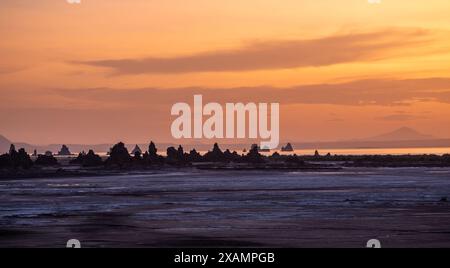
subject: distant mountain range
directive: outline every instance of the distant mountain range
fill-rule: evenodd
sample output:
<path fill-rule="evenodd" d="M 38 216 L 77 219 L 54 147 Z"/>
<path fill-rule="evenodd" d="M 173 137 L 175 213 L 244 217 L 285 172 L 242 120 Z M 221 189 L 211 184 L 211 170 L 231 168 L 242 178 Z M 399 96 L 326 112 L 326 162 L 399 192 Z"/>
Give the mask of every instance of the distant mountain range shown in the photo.
<path fill-rule="evenodd" d="M 5 152 L 9 151 L 10 145 L 11 145 L 11 141 L 10 141 L 5 137 L 1 135 L 0 136 L 0 152 Z"/>
<path fill-rule="evenodd" d="M 344 141 L 322 142 L 293 143 L 295 148 L 308 149 L 351 149 L 374 148 L 421 148 L 444 147 L 450 147 L 450 139 L 444 139 L 436 138 L 430 135 L 423 134 L 411 128 L 406 127 L 402 127 L 393 131 L 375 136 L 362 139 L 357 139 Z"/>
<path fill-rule="evenodd" d="M 426 135 L 419 132 L 411 128 L 406 127 L 402 127 L 391 132 L 365 139 L 363 140 L 370 141 L 408 141 L 429 140 L 434 139 L 434 137 L 430 135 Z"/>
<path fill-rule="evenodd" d="M 379 135 L 367 138 L 343 141 L 323 142 L 291 142 L 295 149 L 344 149 L 367 148 L 388 148 L 439 147 L 450 147 L 450 139 L 441 139 L 421 133 L 411 128 L 403 127 L 393 131 Z M 97 144 L 93 145 L 73 144 L 66 144 L 74 154 L 83 151 L 87 151 L 92 149 L 96 152 L 107 152 L 112 146 L 112 144 Z M 56 153 L 61 149 L 61 144 L 39 145 L 34 145 L 26 143 L 15 143 L 17 149 L 24 148 L 31 153 L 36 149 L 39 153 L 43 153 L 48 150 Z M 184 144 L 185 150 L 189 150 L 195 147 L 199 151 L 205 151 L 211 149 L 213 145 L 204 143 L 198 144 L 191 144 Z M 0 134 L 0 154 L 8 151 L 12 142 Z M 222 149 L 239 150 L 249 147 L 249 144 L 228 144 L 222 146 Z M 160 152 L 165 151 L 168 146 L 178 146 L 178 144 L 164 143 L 157 143 Z M 148 144 L 138 144 L 143 151 L 147 150 Z M 129 150 L 133 149 L 136 144 L 127 144 Z M 282 147 L 284 144 L 280 144 Z"/>

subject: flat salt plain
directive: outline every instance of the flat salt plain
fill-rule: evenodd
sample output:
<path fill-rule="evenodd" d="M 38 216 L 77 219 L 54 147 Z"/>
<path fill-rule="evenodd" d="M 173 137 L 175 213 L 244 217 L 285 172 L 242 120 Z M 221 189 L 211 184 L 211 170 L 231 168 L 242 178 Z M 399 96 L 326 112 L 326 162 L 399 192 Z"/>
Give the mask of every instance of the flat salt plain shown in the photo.
<path fill-rule="evenodd" d="M 347 168 L 340 171 L 324 172 L 238 171 L 203 171 L 187 169 L 169 171 L 134 173 L 102 177 L 60 178 L 16 180 L 0 180 L 0 247 L 64 247 L 68 239 L 79 239 L 83 247 L 284 247 L 364 247 L 369 239 L 378 238 L 384 247 L 450 247 L 450 204 L 445 198 L 450 199 L 450 168 Z"/>

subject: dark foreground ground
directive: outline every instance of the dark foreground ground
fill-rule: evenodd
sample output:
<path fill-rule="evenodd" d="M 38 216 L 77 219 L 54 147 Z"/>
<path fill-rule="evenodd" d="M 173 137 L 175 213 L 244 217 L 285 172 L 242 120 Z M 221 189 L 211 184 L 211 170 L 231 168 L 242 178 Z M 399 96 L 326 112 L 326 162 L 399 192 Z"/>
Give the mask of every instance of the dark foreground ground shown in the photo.
<path fill-rule="evenodd" d="M 364 247 L 368 240 L 374 238 L 380 239 L 383 247 L 450 247 L 450 205 L 447 200 L 450 196 L 450 168 L 423 168 L 346 168 L 335 171 L 202 171 L 196 170 L 147 172 L 83 178 L 42 178 L 0 181 L 0 247 L 65 247 L 66 241 L 73 238 L 80 240 L 83 247 L 350 247 Z"/>

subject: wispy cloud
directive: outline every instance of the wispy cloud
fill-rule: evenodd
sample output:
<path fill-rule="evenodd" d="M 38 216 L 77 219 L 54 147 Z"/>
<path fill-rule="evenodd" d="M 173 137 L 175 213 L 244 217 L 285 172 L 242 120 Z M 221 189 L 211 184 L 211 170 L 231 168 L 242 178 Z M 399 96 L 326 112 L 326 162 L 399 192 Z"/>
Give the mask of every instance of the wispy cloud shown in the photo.
<path fill-rule="evenodd" d="M 286 88 L 278 88 L 262 86 L 258 87 L 232 88 L 213 89 L 209 88 L 186 88 L 164 89 L 153 88 L 131 89 L 91 88 L 72 90 L 54 90 L 51 94 L 57 94 L 69 99 L 75 100 L 114 104 L 131 108 L 164 106 L 183 101 L 192 101 L 193 94 L 203 94 L 205 101 L 226 102 L 278 102 L 284 104 L 323 104 L 353 106 L 365 106 L 369 105 L 382 106 L 400 106 L 422 101 L 432 101 L 450 104 L 450 78 L 428 78 L 426 79 L 391 80 L 364 80 L 335 84 L 326 84 L 304 85 Z"/>
<path fill-rule="evenodd" d="M 9 66 L 1 66 L 0 64 L 0 75 L 3 75 L 15 73 L 22 71 L 26 69 L 26 67 Z"/>
<path fill-rule="evenodd" d="M 370 33 L 341 35 L 309 40 L 292 40 L 256 42 L 243 47 L 230 50 L 221 50 L 170 58 L 152 57 L 137 59 L 113 59 L 82 61 L 76 61 L 75 63 L 99 67 L 113 68 L 115 75 L 140 74 L 170 74 L 200 72 L 230 72 L 264 70 L 283 69 L 317 66 L 325 66 L 343 63 L 375 60 L 389 57 L 387 52 L 395 49 L 406 48 L 419 42 L 427 42 L 428 31 L 407 29 L 396 30 L 388 30 Z"/>

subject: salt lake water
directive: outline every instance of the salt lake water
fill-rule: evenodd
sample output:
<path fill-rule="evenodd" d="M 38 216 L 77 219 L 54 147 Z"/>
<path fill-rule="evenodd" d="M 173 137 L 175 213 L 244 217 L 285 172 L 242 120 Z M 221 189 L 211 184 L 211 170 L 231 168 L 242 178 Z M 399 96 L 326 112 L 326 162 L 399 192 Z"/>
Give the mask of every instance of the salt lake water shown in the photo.
<path fill-rule="evenodd" d="M 74 238 L 80 240 L 83 247 L 123 247 L 127 246 L 150 247 L 173 246 L 177 247 L 216 246 L 233 247 L 237 246 L 304 247 L 363 247 L 368 239 L 379 238 L 385 247 L 450 246 L 450 204 L 444 199 L 450 197 L 450 168 L 349 168 L 334 172 L 217 171 L 179 170 L 123 174 L 104 177 L 60 178 L 12 180 L 0 180 L 0 247 L 15 246 L 38 247 L 64 247 L 67 240 Z"/>

